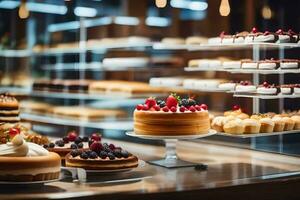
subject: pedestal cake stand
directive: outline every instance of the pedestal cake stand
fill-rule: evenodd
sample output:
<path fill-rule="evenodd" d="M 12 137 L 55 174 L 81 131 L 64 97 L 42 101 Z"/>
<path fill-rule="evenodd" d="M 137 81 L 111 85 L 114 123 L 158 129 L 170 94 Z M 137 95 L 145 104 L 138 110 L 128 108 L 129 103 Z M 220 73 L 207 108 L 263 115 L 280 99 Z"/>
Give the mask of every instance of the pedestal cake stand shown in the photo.
<path fill-rule="evenodd" d="M 206 165 L 197 163 L 194 163 L 182 160 L 178 158 L 176 151 L 176 144 L 178 140 L 189 140 L 202 138 L 210 136 L 216 134 L 216 131 L 210 129 L 208 133 L 204 134 L 186 135 L 169 136 L 151 135 L 141 135 L 137 134 L 134 132 L 126 132 L 126 135 L 143 139 L 156 140 L 164 140 L 165 144 L 166 151 L 165 158 L 160 160 L 158 160 L 148 161 L 148 163 L 168 168 L 190 167 L 195 167 L 199 166 L 201 168 L 206 168 Z"/>

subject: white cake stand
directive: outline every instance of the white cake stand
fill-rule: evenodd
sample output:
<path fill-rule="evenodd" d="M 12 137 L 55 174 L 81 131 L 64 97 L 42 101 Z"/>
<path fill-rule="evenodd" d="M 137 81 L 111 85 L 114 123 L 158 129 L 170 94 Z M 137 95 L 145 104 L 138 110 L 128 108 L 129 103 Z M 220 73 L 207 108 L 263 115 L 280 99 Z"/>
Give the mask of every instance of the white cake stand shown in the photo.
<path fill-rule="evenodd" d="M 179 159 L 176 152 L 176 144 L 178 140 L 189 140 L 202 138 L 206 137 L 211 136 L 217 133 L 215 130 L 210 129 L 208 133 L 204 134 L 187 135 L 169 136 L 149 135 L 140 135 L 133 132 L 126 132 L 126 135 L 143 139 L 156 140 L 163 140 L 165 141 L 165 145 L 166 151 L 165 158 L 160 160 L 148 161 L 151 164 L 160 166 L 168 168 L 189 167 L 198 166 L 201 168 L 206 168 L 206 166 L 202 164 L 189 162 Z"/>

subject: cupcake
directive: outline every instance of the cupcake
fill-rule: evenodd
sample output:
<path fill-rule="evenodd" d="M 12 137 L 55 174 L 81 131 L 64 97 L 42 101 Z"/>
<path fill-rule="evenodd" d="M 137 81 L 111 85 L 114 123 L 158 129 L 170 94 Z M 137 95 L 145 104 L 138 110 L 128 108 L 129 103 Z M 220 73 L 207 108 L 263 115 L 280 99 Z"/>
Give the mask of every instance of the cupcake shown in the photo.
<path fill-rule="evenodd" d="M 295 125 L 295 121 L 290 118 L 291 117 L 284 117 L 281 119 L 285 122 L 284 131 L 289 131 L 293 130 Z"/>
<path fill-rule="evenodd" d="M 269 133 L 273 132 L 275 124 L 274 120 L 273 122 L 271 118 L 267 117 L 263 118 L 262 117 L 259 121 L 261 125 L 260 129 L 260 133 Z"/>
<path fill-rule="evenodd" d="M 299 115 L 295 115 L 290 118 L 295 122 L 294 130 L 300 130 L 300 116 Z"/>
<path fill-rule="evenodd" d="M 261 126 L 259 122 L 257 120 L 253 119 L 245 119 L 243 120 L 244 128 L 244 133 L 247 134 L 252 134 L 259 133 L 260 129 L 260 125 Z"/>
<path fill-rule="evenodd" d="M 225 133 L 234 134 L 238 134 L 236 135 L 243 134 L 244 132 L 244 126 L 241 119 L 237 119 L 229 121 L 225 124 L 224 124 L 223 128 L 225 132 Z"/>
<path fill-rule="evenodd" d="M 244 119 L 248 119 L 249 117 L 249 115 L 245 113 L 242 113 L 235 116 L 238 118 L 244 120 Z"/>
<path fill-rule="evenodd" d="M 277 132 L 282 132 L 284 129 L 285 125 L 285 121 L 282 120 L 282 117 L 276 116 L 275 115 L 272 119 L 272 120 L 275 124 L 274 125 L 274 130 L 272 131 Z"/>
<path fill-rule="evenodd" d="M 224 132 L 223 126 L 223 122 L 225 118 L 224 116 L 219 116 L 215 117 L 212 121 L 211 125 L 212 129 L 216 130 L 218 132 Z"/>
<path fill-rule="evenodd" d="M 223 125 L 228 122 L 236 119 L 236 117 L 232 115 L 228 115 L 230 116 L 226 116 L 223 120 Z"/>

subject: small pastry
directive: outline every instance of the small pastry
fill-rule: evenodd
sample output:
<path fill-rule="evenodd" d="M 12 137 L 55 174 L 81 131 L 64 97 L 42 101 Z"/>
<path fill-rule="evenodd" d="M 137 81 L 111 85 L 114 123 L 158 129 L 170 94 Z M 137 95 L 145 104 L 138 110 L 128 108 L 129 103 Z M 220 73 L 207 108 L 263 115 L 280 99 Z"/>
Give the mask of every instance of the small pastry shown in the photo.
<path fill-rule="evenodd" d="M 258 67 L 258 63 L 256 61 L 250 60 L 242 60 L 242 63 L 241 68 L 244 69 L 257 69 Z"/>
<path fill-rule="evenodd" d="M 295 122 L 294 130 L 300 130 L 300 116 L 299 115 L 295 115 L 290 118 Z"/>
<path fill-rule="evenodd" d="M 263 85 L 258 86 L 257 90 L 257 94 L 268 95 L 276 95 L 278 91 L 274 84 L 272 85 L 271 85 L 266 82 L 264 82 Z"/>
<path fill-rule="evenodd" d="M 260 129 L 260 125 L 261 126 L 259 122 L 257 120 L 251 119 L 245 119 L 243 120 L 244 128 L 244 133 L 247 134 L 252 134 L 259 133 Z"/>
<path fill-rule="evenodd" d="M 260 33 L 258 32 L 254 38 L 253 41 L 256 42 L 268 42 L 272 43 L 277 41 L 278 40 L 278 36 L 275 34 L 268 31 L 263 32 L 265 33 Z"/>
<path fill-rule="evenodd" d="M 224 116 L 219 116 L 215 117 L 212 121 L 211 125 L 212 129 L 216 130 L 218 132 L 224 132 L 223 126 L 223 122 L 225 118 Z"/>
<path fill-rule="evenodd" d="M 295 59 L 284 59 L 282 60 L 281 60 L 280 64 L 280 68 L 283 69 L 298 69 L 299 67 L 299 60 Z"/>
<path fill-rule="evenodd" d="M 222 65 L 224 69 L 240 69 L 241 67 L 241 61 L 224 61 Z"/>
<path fill-rule="evenodd" d="M 237 134 L 237 135 L 245 133 L 244 132 L 244 124 L 242 123 L 243 121 L 239 119 L 235 119 L 230 121 L 225 124 L 224 124 L 223 128 L 225 132 L 226 133 L 233 134 Z"/>
<path fill-rule="evenodd" d="M 267 117 L 263 118 L 262 117 L 259 121 L 261 125 L 260 129 L 260 133 L 269 133 L 273 132 L 275 124 L 274 120 L 273 122 L 271 118 Z"/>
<path fill-rule="evenodd" d="M 223 119 L 223 125 L 228 122 L 236 119 L 236 117 L 231 115 L 227 116 Z"/>
<path fill-rule="evenodd" d="M 225 83 L 221 83 L 218 87 L 218 88 L 223 90 L 226 91 L 234 91 L 236 86 L 236 83 L 232 82 L 229 82 Z"/>
<path fill-rule="evenodd" d="M 277 132 L 282 132 L 284 130 L 285 126 L 285 121 L 283 121 L 282 117 L 276 116 L 275 115 L 272 119 L 272 120 L 275 124 L 274 126 L 274 130 L 272 131 Z"/>
<path fill-rule="evenodd" d="M 284 32 L 282 29 L 278 29 L 280 30 L 276 31 L 277 36 L 278 34 L 278 39 L 277 43 L 296 43 L 297 41 L 297 34 L 292 31 L 291 28 L 288 32 Z"/>
<path fill-rule="evenodd" d="M 300 93 L 300 84 L 295 84 L 294 87 L 294 94 L 295 94 L 299 95 Z"/>
<path fill-rule="evenodd" d="M 274 60 L 272 57 L 271 59 L 267 59 L 262 61 L 259 61 L 258 65 L 258 69 L 269 70 L 271 70 L 279 68 L 279 62 L 278 60 Z"/>
<path fill-rule="evenodd" d="M 250 33 L 246 31 L 242 31 L 244 32 L 236 33 L 238 34 L 234 35 L 234 43 L 244 43 L 245 41 L 245 37 Z"/>
<path fill-rule="evenodd" d="M 208 39 L 205 37 L 195 36 L 191 36 L 187 38 L 186 37 L 185 43 L 191 45 L 197 45 L 204 44 L 208 42 Z"/>
<path fill-rule="evenodd" d="M 249 81 L 241 81 L 240 84 L 237 85 L 235 91 L 241 93 L 252 93 L 256 92 L 256 86 L 252 85 Z"/>
<path fill-rule="evenodd" d="M 244 120 L 245 119 L 249 119 L 249 115 L 245 113 L 242 113 L 235 116 L 238 118 Z"/>
<path fill-rule="evenodd" d="M 280 90 L 282 94 L 287 95 L 292 94 L 294 90 L 294 86 L 291 84 L 284 84 L 286 85 L 281 85 L 280 88 Z"/>
<path fill-rule="evenodd" d="M 284 131 L 289 131 L 293 130 L 295 125 L 295 121 L 290 118 L 291 117 L 284 117 L 281 119 L 285 122 Z"/>
<path fill-rule="evenodd" d="M 224 112 L 224 116 L 228 116 L 233 115 L 231 116 L 236 116 L 242 113 L 242 111 L 239 105 L 234 105 L 232 109 L 233 110 L 226 111 Z"/>

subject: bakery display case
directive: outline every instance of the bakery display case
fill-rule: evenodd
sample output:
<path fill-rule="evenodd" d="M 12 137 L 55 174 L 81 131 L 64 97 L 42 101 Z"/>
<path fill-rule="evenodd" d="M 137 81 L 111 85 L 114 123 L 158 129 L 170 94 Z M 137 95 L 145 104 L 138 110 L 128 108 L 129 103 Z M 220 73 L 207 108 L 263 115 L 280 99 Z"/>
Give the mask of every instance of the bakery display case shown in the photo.
<path fill-rule="evenodd" d="M 300 183 L 300 135 L 300 81 L 300 62 L 299 58 L 300 44 L 298 2 L 287 4 L 282 2 L 247 0 L 237 2 L 228 0 L 213 1 L 207 0 L 90 0 L 48 1 L 26 0 L 2 0 L 0 4 L 0 18 L 0 22 L 0 199 L 130 199 L 201 198 L 214 199 L 239 198 L 246 195 L 251 199 L 298 199 L 299 195 L 293 192 Z"/>

